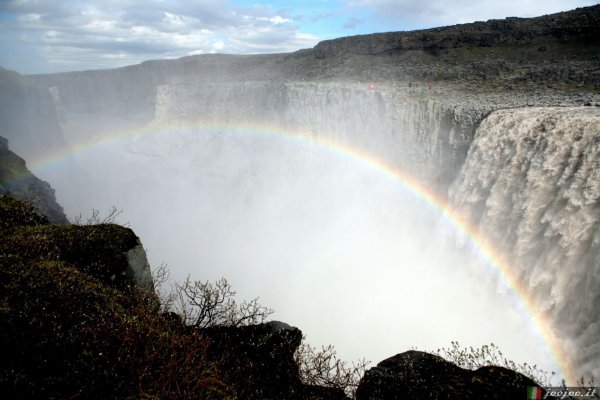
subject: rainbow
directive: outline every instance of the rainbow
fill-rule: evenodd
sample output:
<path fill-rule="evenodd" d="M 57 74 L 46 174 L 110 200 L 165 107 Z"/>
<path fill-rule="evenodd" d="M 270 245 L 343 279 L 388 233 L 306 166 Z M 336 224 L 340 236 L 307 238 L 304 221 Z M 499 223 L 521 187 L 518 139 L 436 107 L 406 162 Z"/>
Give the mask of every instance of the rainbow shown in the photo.
<path fill-rule="evenodd" d="M 333 142 L 314 132 L 302 131 L 269 124 L 244 121 L 234 123 L 215 120 L 197 120 L 164 124 L 153 124 L 131 131 L 115 132 L 104 135 L 99 135 L 94 139 L 79 143 L 66 150 L 49 155 L 29 165 L 33 172 L 41 171 L 71 157 L 75 154 L 80 155 L 90 151 L 149 135 L 168 135 L 178 132 L 196 130 L 222 132 L 227 131 L 253 135 L 262 135 L 285 138 L 306 145 L 315 146 L 342 157 L 349 158 L 354 162 L 383 176 L 415 195 L 430 207 L 438 212 L 457 230 L 460 235 L 468 238 L 472 246 L 490 269 L 494 271 L 516 300 L 517 307 L 531 319 L 530 323 L 538 336 L 542 338 L 559 369 L 558 374 L 566 379 L 567 384 L 576 384 L 577 378 L 569 358 L 552 329 L 552 325 L 546 316 L 536 305 L 523 282 L 518 278 L 513 268 L 486 238 L 479 232 L 478 228 L 467 220 L 442 197 L 413 177 L 370 154 L 340 143 Z"/>

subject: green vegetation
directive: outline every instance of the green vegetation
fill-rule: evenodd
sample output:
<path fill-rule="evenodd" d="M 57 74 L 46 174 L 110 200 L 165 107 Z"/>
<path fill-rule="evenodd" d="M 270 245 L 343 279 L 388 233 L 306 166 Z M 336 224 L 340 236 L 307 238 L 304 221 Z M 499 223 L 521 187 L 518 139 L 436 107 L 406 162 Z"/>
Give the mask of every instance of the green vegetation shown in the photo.
<path fill-rule="evenodd" d="M 493 342 L 488 345 L 483 345 L 479 348 L 469 347 L 463 347 L 456 341 L 452 341 L 450 347 L 438 349 L 431 354 L 438 355 L 462 368 L 473 370 L 486 366 L 498 366 L 510 369 L 518 372 L 530 378 L 545 387 L 556 386 L 552 381 L 555 376 L 555 372 L 548 372 L 540 368 L 536 365 L 525 363 L 519 364 L 506 358 L 497 346 Z"/>
<path fill-rule="evenodd" d="M 8 398 L 145 398 L 175 399 L 186 398 L 211 399 L 228 397 L 228 390 L 220 380 L 217 366 L 206 358 L 207 340 L 161 314 L 157 297 L 117 279 L 124 267 L 124 248 L 131 239 L 132 231 L 113 225 L 80 226 L 52 225 L 26 202 L 7 196 L 0 196 L 0 316 L 0 345 L 3 355 L 0 365 L 0 391 Z"/>
<path fill-rule="evenodd" d="M 273 311 L 258 304 L 258 299 L 237 303 L 235 293 L 224 278 L 214 283 L 188 280 L 168 286 L 168 271 L 164 265 L 154 271 L 156 291 L 148 292 L 136 287 L 126 275 L 127 267 L 126 251 L 138 244 L 132 230 L 105 222 L 96 216 L 83 225 L 53 225 L 28 202 L 6 195 L 0 196 L 0 346 L 3 353 L 0 363 L 0 391 L 9 398 L 190 399 L 263 398 L 271 387 L 283 393 L 288 390 L 292 398 L 303 399 L 305 392 L 294 354 L 301 341 L 301 332 L 297 330 L 272 335 L 269 326 L 259 326 Z"/>
<path fill-rule="evenodd" d="M 370 363 L 364 359 L 353 362 L 349 364 L 339 358 L 333 345 L 323 346 L 319 350 L 306 342 L 304 337 L 302 342 L 295 354 L 295 358 L 300 370 L 300 376 L 305 384 L 325 387 L 337 389 L 343 392 L 351 398 L 354 398 L 360 381 L 366 371 L 367 367 Z"/>
<path fill-rule="evenodd" d="M 13 196 L 0 195 L 0 234 L 4 239 L 19 228 L 27 227 L 31 226 L 48 225 L 49 223 L 48 219 L 40 214 L 35 207 L 28 202 L 11 197 Z"/>

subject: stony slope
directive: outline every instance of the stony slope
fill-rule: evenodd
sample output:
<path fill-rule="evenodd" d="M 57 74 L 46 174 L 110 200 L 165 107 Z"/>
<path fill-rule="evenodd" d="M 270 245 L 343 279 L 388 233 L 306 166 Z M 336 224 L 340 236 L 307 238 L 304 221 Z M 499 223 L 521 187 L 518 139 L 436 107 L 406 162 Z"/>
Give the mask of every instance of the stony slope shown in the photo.
<path fill-rule="evenodd" d="M 46 182 L 39 179 L 28 170 L 25 161 L 10 150 L 9 151 L 8 142 L 5 138 L 0 137 L 0 193 L 9 193 L 15 196 L 29 200 L 36 204 L 42 214 L 55 223 L 69 223 L 61 206 L 56 201 L 54 189 Z"/>

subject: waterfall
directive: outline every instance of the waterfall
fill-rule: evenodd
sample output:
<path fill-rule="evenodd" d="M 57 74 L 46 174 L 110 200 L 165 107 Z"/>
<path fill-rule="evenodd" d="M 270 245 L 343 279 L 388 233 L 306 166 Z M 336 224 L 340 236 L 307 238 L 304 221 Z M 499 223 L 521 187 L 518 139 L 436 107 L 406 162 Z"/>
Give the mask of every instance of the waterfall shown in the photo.
<path fill-rule="evenodd" d="M 484 235 L 508 257 L 520 280 L 525 284 L 537 307 L 550 318 L 553 328 L 562 342 L 578 373 L 598 378 L 600 374 L 600 261 L 600 109 L 588 107 L 528 108 L 495 111 L 482 121 L 458 177 L 450 188 L 449 196 L 454 205 L 474 223 Z"/>
<path fill-rule="evenodd" d="M 65 169 L 58 169 L 52 177 L 45 169 L 37 172 L 56 187 L 60 202 L 74 215 L 91 208 L 106 208 L 113 204 L 124 208 L 134 227 L 148 247 L 151 261 L 183 265 L 199 259 L 197 239 L 203 237 L 209 242 L 205 265 L 240 265 L 239 260 L 222 260 L 221 242 L 237 235 L 245 247 L 235 250 L 240 254 L 253 248 L 237 228 L 233 235 L 225 227 L 244 221 L 274 224 L 278 220 L 271 210 L 285 210 L 289 192 L 295 201 L 306 195 L 300 183 L 306 181 L 317 187 L 316 194 L 342 184 L 344 205 L 354 193 L 369 193 L 376 215 L 387 213 L 382 202 L 396 210 L 403 208 L 373 188 L 356 191 L 350 167 L 342 167 L 314 151 L 300 154 L 297 147 L 279 147 L 278 141 L 250 140 L 227 127 L 313 134 L 405 173 L 449 200 L 507 257 L 539 309 L 548 315 L 567 352 L 584 374 L 597 376 L 600 351 L 598 312 L 599 252 L 599 112 L 597 108 L 517 108 L 530 104 L 576 104 L 567 95 L 539 96 L 534 93 L 472 95 L 435 83 L 433 90 L 400 82 L 223 80 L 211 81 L 199 74 L 157 79 L 146 76 L 144 86 L 132 91 L 124 90 L 129 71 L 77 74 L 73 83 L 66 77 L 45 77 L 64 108 L 66 139 L 73 148 L 95 149 L 82 155 L 76 178 L 65 179 Z M 339 243 L 339 235 L 331 235 L 320 241 L 317 235 L 303 235 L 298 239 L 307 254 L 323 252 L 324 243 Z M 381 249 L 381 243 L 410 242 L 415 234 L 399 238 L 394 226 L 384 240 L 372 241 L 374 249 Z M 330 204 L 326 196 L 320 194 L 305 201 L 307 214 Z M 164 233 L 157 234 L 154 226 L 174 224 L 178 240 L 165 240 Z M 310 221 L 320 224 L 329 211 L 310 218 L 297 213 L 295 223 L 304 226 Z M 192 209 L 195 213 L 194 234 L 178 234 L 190 225 Z M 385 231 L 392 220 L 406 226 L 407 218 L 383 218 Z M 175 128 L 188 125 L 197 130 L 185 132 Z M 225 205 L 233 207 L 231 212 L 214 211 Z M 172 206 L 167 214 L 160 209 L 162 203 Z M 105 139 L 111 146 L 95 150 Z M 365 220 L 363 208 L 354 214 Z M 375 217 L 367 224 L 376 231 Z M 282 201 L 269 205 L 280 193 Z M 279 232 L 276 240 L 289 239 Z M 386 349 L 383 356 L 400 349 Z M 370 185 L 378 179 L 364 178 Z M 266 179 L 275 173 L 275 183 Z M 299 169 L 288 166 L 295 160 Z M 290 238 L 299 230 L 290 229 Z M 204 280 L 209 271 L 200 271 Z M 135 134 L 140 129 L 150 135 Z M 398 245 L 409 252 L 411 246 Z M 324 228 L 333 231 L 330 222 Z"/>

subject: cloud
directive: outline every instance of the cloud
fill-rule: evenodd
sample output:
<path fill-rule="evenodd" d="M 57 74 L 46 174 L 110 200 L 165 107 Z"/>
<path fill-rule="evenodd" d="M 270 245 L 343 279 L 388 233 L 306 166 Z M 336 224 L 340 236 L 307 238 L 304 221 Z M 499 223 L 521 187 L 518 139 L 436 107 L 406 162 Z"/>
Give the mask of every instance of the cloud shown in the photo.
<path fill-rule="evenodd" d="M 352 29 L 356 28 L 357 25 L 364 22 L 363 20 L 352 17 L 352 18 L 349 19 L 343 26 L 344 29 Z"/>
<path fill-rule="evenodd" d="M 170 58 L 193 54 L 217 52 L 232 53 L 258 53 L 287 52 L 313 46 L 320 40 L 316 36 L 301 32 L 293 17 L 287 15 L 286 10 L 276 10 L 266 6 L 245 7 L 223 6 L 223 1 L 203 0 L 185 0 L 171 1 L 149 0 L 98 0 L 85 2 L 73 1 L 9 0 L 0 3 L 0 29 L 4 34 L 4 39 L 0 39 L 0 64 L 15 64 L 14 57 L 27 59 L 26 52 L 18 46 L 34 49 L 30 55 L 40 57 L 40 62 L 19 63 L 17 69 L 27 73 L 45 71 L 28 70 L 37 67 L 52 70 L 112 67 L 134 63 L 149 59 Z"/>
<path fill-rule="evenodd" d="M 37 73 L 123 66 L 151 59 L 177 58 L 185 55 L 217 52 L 246 54 L 257 53 L 289 52 L 314 46 L 321 38 L 332 38 L 346 35 L 351 28 L 354 34 L 426 28 L 510 16 L 529 17 L 595 4 L 596 0 L 506 0 L 502 2 L 457 0 L 450 5 L 443 0 L 424 0 L 417 2 L 406 0 L 346 0 L 338 2 L 306 1 L 294 6 L 278 6 L 284 2 L 272 0 L 271 5 L 263 4 L 258 0 L 250 6 L 240 6 L 251 2 L 242 0 L 89 0 L 84 2 L 76 0 L 0 0 L 0 65 L 25 73 Z"/>

